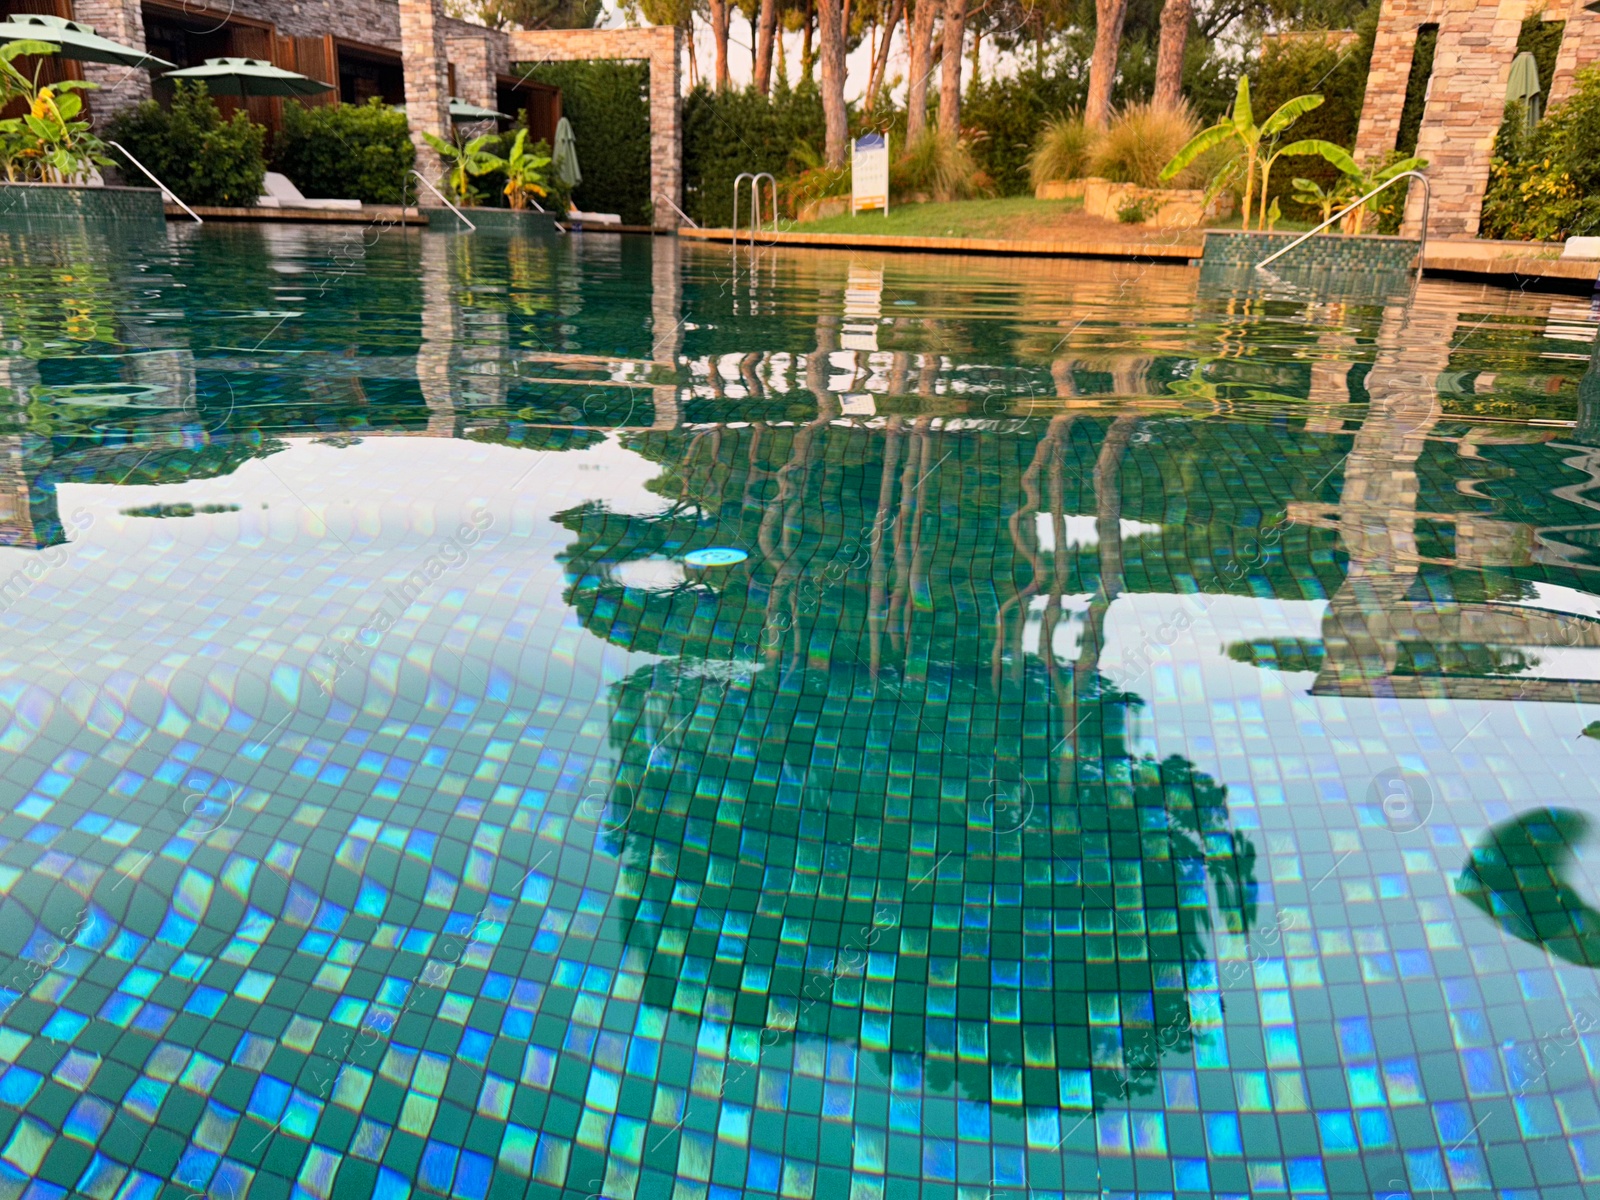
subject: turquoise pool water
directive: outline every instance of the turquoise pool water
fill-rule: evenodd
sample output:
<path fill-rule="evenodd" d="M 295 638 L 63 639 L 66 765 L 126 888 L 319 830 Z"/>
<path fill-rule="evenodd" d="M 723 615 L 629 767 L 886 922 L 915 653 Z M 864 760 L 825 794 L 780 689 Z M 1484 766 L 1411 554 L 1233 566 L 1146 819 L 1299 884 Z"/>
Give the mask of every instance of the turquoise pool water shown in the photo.
<path fill-rule="evenodd" d="M 1407 279 L 1243 278 L 1172 266 L 729 251 L 598 235 L 550 241 L 213 226 L 130 243 L 88 232 L 0 231 L 0 813 L 0 1197 L 118 1200 L 378 1196 L 1005 1200 L 1070 1196 L 1575 1197 L 1600 1193 L 1600 866 L 1594 854 L 1600 722 L 1600 312 L 1585 299 Z"/>

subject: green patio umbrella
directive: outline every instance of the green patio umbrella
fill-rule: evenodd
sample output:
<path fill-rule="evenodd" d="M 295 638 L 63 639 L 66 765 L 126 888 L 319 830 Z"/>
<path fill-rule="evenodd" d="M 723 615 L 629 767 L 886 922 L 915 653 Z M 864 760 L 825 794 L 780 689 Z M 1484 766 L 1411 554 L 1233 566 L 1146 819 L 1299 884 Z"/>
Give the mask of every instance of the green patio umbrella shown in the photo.
<path fill-rule="evenodd" d="M 36 40 L 56 46 L 61 58 L 85 62 L 107 63 L 131 67 L 144 67 L 151 70 L 174 68 L 174 64 L 138 49 L 99 36 L 91 26 L 56 16 L 43 14 L 17 13 L 0 22 L 0 44 L 24 40 Z"/>
<path fill-rule="evenodd" d="M 509 114 L 504 113 L 452 97 L 449 103 L 449 113 L 453 122 L 470 122 L 503 119 L 511 119 Z M 407 111 L 404 104 L 391 106 L 394 110 L 403 114 Z"/>
<path fill-rule="evenodd" d="M 1517 103 L 1523 106 L 1526 129 L 1530 129 L 1539 122 L 1542 91 L 1537 60 L 1531 52 L 1523 51 L 1515 57 L 1511 66 L 1507 87 L 1506 104 Z"/>
<path fill-rule="evenodd" d="M 204 82 L 212 95 L 240 97 L 300 97 L 316 95 L 332 90 L 332 85 L 275 66 L 263 60 L 238 57 L 210 58 L 201 66 L 165 72 L 165 77 L 171 79 Z"/>
<path fill-rule="evenodd" d="M 566 117 L 562 117 L 556 126 L 554 146 L 552 152 L 552 168 L 567 187 L 575 188 L 583 181 L 576 150 L 575 138 L 570 121 Z"/>

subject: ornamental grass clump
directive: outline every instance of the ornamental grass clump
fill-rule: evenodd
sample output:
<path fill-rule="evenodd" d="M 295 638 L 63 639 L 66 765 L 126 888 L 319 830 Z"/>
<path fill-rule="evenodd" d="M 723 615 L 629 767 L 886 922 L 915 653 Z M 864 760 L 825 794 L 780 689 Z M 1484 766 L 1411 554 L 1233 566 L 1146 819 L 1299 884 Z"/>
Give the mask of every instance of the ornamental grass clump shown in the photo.
<path fill-rule="evenodd" d="M 1194 172 L 1179 171 L 1169 181 L 1162 178 L 1163 169 L 1196 134 L 1199 124 L 1185 105 L 1173 108 L 1142 102 L 1123 106 L 1090 148 L 1088 173 L 1092 176 L 1145 187 L 1169 186 L 1182 188 L 1201 185 Z"/>
<path fill-rule="evenodd" d="M 1080 114 L 1050 118 L 1043 127 L 1028 160 L 1030 182 L 1036 190 L 1045 183 L 1069 181 L 1083 177 L 1087 172 L 1092 137 L 1083 122 Z"/>

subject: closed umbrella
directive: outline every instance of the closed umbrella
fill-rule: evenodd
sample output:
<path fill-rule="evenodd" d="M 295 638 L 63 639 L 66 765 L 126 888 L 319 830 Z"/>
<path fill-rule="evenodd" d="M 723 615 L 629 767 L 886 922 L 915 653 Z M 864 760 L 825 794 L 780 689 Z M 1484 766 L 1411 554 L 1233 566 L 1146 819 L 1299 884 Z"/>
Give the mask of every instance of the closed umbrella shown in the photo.
<path fill-rule="evenodd" d="M 24 40 L 34 40 L 57 46 L 60 57 L 83 62 L 105 63 L 152 70 L 174 68 L 174 64 L 134 47 L 124 45 L 96 34 L 92 26 L 52 15 L 17 13 L 0 23 L 0 44 Z"/>
<path fill-rule="evenodd" d="M 207 58 L 205 65 L 166 72 L 165 77 L 171 79 L 204 82 L 212 95 L 247 98 L 254 97 L 301 97 L 317 95 L 332 90 L 332 85 L 280 68 L 261 60 L 237 57 Z"/>
<path fill-rule="evenodd" d="M 1539 121 L 1542 90 L 1537 61 L 1533 53 L 1524 51 L 1514 58 L 1509 75 L 1506 98 L 1507 104 L 1516 103 L 1523 105 L 1525 117 L 1525 128 L 1530 129 Z"/>
<path fill-rule="evenodd" d="M 556 174 L 568 188 L 575 188 L 583 181 L 576 150 L 575 137 L 570 122 L 566 117 L 562 117 L 556 126 L 554 146 L 552 152 L 552 167 Z"/>

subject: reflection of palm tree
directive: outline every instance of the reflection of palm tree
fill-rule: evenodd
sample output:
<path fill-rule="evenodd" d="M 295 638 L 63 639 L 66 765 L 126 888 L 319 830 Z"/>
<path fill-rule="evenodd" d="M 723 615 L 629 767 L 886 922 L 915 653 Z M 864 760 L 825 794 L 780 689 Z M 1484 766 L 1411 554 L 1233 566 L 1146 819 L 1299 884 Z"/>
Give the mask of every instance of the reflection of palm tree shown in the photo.
<path fill-rule="evenodd" d="M 629 519 L 586 508 L 561 517 L 579 536 L 568 554 L 571 602 L 592 631 L 630 647 L 674 656 L 635 671 L 612 688 L 610 800 L 600 830 L 626 881 L 610 902 L 620 939 L 648 960 L 645 998 L 667 1004 L 680 980 L 682 960 L 658 949 L 704 942 L 705 958 L 739 996 L 735 1021 L 821 1037 L 836 1006 L 818 983 L 861 976 L 864 963 L 839 971 L 855 929 L 876 929 L 877 899 L 846 918 L 830 965 L 818 966 L 777 936 L 797 893 L 850 901 L 841 864 L 868 863 L 897 918 L 880 950 L 920 938 L 954 964 L 961 950 L 1032 973 L 1014 1002 L 1049 1008 L 1026 1021 L 1094 1030 L 1093 1041 L 1027 1044 L 1003 1014 L 983 1024 L 989 1066 L 1014 1070 L 1034 1096 L 1058 1068 L 1082 1071 L 1096 1105 L 1148 1088 L 1164 1053 L 1188 1053 L 1214 1009 L 1191 1004 L 1189 986 L 1207 978 L 1213 903 L 1236 932 L 1254 920 L 1254 847 L 1229 828 L 1225 790 L 1182 759 L 1131 759 L 1119 733 L 1130 698 L 1097 675 L 1101 630 L 1076 668 L 1058 661 L 1048 629 L 1033 653 L 1000 627 L 1023 620 L 1030 595 L 1048 589 L 1047 623 L 1084 567 L 1066 536 L 1070 418 L 1040 424 L 1034 436 L 1005 437 L 981 473 L 934 470 L 962 444 L 925 417 L 869 434 L 811 426 L 639 435 L 636 444 L 669 467 L 654 489 L 677 500 L 677 512 Z M 960 913 L 966 880 L 1027 881 L 1052 892 L 1045 905 L 1072 916 L 1027 957 L 933 919 L 933 906 Z M 606 565 L 704 543 L 758 545 L 749 562 L 685 590 L 624 588 Z M 1120 471 L 1136 422 L 1112 422 L 1094 466 L 1100 616 L 1122 589 Z M 930 1087 L 988 1098 L 988 1074 L 965 1078 L 954 1054 L 943 1059 L 936 1025 L 957 1015 L 935 992 L 915 1024 Z M 769 965 L 721 930 L 741 928 L 779 948 L 767 992 L 746 999 L 741 971 Z M 960 835 L 953 856 L 910 857 L 913 818 Z M 1004 505 L 1013 537 L 979 548 L 955 534 Z M 981 610 L 961 601 L 1021 568 L 1025 587 Z M 1090 1025 L 1089 991 L 1121 995 L 1118 1021 Z M 1040 551 L 1032 514 L 1048 507 L 1056 529 L 1051 561 Z M 989 636 L 1014 644 L 1009 670 L 993 673 Z M 1080 750 L 1069 713 L 1097 729 L 1093 755 Z M 953 714 L 995 714 L 995 730 L 978 735 Z M 781 617 L 781 652 L 768 656 L 762 635 Z M 1053 952 L 1059 936 L 1082 949 L 1070 962 Z M 891 851 L 909 860 L 882 870 Z"/>

